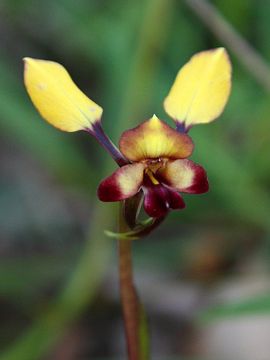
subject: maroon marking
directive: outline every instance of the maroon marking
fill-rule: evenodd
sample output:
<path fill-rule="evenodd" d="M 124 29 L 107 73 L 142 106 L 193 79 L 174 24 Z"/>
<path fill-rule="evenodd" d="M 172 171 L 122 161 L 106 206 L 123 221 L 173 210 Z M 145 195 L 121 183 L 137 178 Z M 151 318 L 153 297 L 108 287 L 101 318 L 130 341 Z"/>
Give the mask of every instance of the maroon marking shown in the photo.
<path fill-rule="evenodd" d="M 111 176 L 102 181 L 99 186 L 97 192 L 98 198 L 102 201 L 107 202 L 111 202 L 123 200 L 125 198 L 121 192 L 118 185 L 115 181 Z"/>
<path fill-rule="evenodd" d="M 128 194 L 123 194 L 121 187 L 121 183 L 119 182 L 119 178 L 121 175 L 126 173 L 130 178 L 131 182 L 133 180 L 129 174 L 130 169 L 131 171 L 134 166 L 136 167 L 139 165 L 134 163 L 135 164 L 129 164 L 122 167 L 114 172 L 108 177 L 103 180 L 99 185 L 97 193 L 100 200 L 106 202 L 115 201 L 119 201 L 124 200 L 133 196 L 140 190 L 142 183 L 143 174 L 143 170 L 141 168 L 141 182 L 139 177 L 137 183 L 134 182 L 132 188 Z"/>
<path fill-rule="evenodd" d="M 176 190 L 181 192 L 195 194 L 199 194 L 207 192 L 209 189 L 207 174 L 203 167 L 197 164 L 190 160 L 186 159 L 179 159 L 174 161 L 180 163 L 179 171 L 186 171 L 182 169 L 182 164 L 185 163 L 185 166 L 192 170 L 194 174 L 194 177 L 192 183 L 189 187 L 181 187 L 181 183 L 177 184 L 166 175 L 166 170 L 162 174 L 162 170 L 157 172 L 155 176 L 158 181 Z M 170 166 L 169 162 L 167 166 Z"/>
<path fill-rule="evenodd" d="M 147 214 L 152 217 L 157 218 L 161 217 L 166 216 L 170 209 L 181 209 L 185 207 L 185 204 L 181 196 L 177 192 L 166 187 L 162 185 L 149 185 L 149 183 L 146 187 L 144 183 L 143 190 L 145 195 L 144 204 L 144 208 Z"/>
<path fill-rule="evenodd" d="M 194 178 L 193 183 L 189 188 L 182 190 L 184 192 L 194 194 L 200 194 L 208 192 L 209 188 L 209 185 L 206 170 L 205 172 L 204 168 L 196 164 L 195 163 L 196 167 L 194 168 L 195 170 L 195 174 Z"/>

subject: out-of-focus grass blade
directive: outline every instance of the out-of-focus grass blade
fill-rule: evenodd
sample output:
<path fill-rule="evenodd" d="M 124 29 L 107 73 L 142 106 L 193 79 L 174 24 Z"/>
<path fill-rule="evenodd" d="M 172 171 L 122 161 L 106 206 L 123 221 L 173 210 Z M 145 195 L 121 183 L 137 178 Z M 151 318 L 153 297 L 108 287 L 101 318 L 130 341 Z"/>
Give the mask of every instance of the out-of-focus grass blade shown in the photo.
<path fill-rule="evenodd" d="M 46 288 L 46 285 L 50 285 L 67 275 L 72 268 L 72 264 L 75 260 L 74 253 L 79 253 L 79 249 L 74 248 L 72 249 L 68 249 L 59 256 L 55 257 L 51 256 L 40 256 L 34 255 L 21 258 L 1 259 L 0 268 L 0 292 L 2 297 L 10 298 L 13 303 L 17 303 L 21 306 L 24 301 L 32 297 L 33 297 L 33 293 L 36 293 L 41 290 L 41 286 Z"/>
<path fill-rule="evenodd" d="M 216 306 L 210 309 L 206 310 L 199 314 L 199 321 L 205 323 L 222 319 L 230 318 L 238 316 L 248 316 L 264 314 L 270 314 L 270 293 L 268 293 L 240 302 L 238 302 Z"/>
<path fill-rule="evenodd" d="M 149 329 L 146 315 L 144 307 L 141 303 L 140 305 L 139 316 L 139 334 L 140 354 L 140 359 L 143 360 L 149 360 L 150 358 L 150 348 L 149 333 Z"/>

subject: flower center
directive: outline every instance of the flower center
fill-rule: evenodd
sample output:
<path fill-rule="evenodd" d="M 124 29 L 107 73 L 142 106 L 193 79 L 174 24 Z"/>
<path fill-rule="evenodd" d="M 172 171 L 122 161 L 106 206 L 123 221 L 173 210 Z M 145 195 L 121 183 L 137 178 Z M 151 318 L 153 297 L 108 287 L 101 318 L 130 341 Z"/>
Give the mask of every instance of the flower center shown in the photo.
<path fill-rule="evenodd" d="M 147 166 L 146 170 L 145 168 L 145 173 L 154 185 L 158 185 L 159 183 L 155 176 L 156 172 L 162 168 L 164 168 L 168 160 L 169 159 L 163 158 L 158 158 L 156 159 L 147 159 L 143 161 Z"/>

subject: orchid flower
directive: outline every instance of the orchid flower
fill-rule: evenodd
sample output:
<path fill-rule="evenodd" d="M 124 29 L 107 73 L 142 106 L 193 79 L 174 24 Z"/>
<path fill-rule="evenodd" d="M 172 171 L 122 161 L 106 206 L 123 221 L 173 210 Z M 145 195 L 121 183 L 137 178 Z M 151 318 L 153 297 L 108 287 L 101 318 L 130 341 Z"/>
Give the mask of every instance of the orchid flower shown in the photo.
<path fill-rule="evenodd" d="M 155 115 L 135 128 L 125 131 L 120 138 L 118 149 L 104 132 L 101 124 L 102 108 L 84 94 L 75 84 L 63 66 L 55 62 L 29 58 L 25 58 L 25 69 L 24 78 L 27 91 L 33 103 L 44 119 L 61 130 L 71 132 L 82 130 L 86 131 L 96 138 L 118 164 L 120 168 L 101 182 L 98 188 L 98 198 L 103 201 L 123 201 L 134 197 L 138 193 L 142 195 L 145 212 L 152 218 L 161 218 L 166 216 L 171 209 L 182 209 L 186 206 L 180 193 L 200 194 L 208 191 L 208 182 L 206 172 L 203 167 L 188 159 L 192 154 L 194 147 L 191 137 L 187 134 L 193 125 L 208 123 L 216 119 L 222 112 L 230 94 L 231 86 L 231 64 L 225 48 L 218 48 L 213 50 L 203 51 L 194 55 L 180 70 L 170 91 L 164 102 L 164 108 L 167 114 L 174 120 L 175 128 L 171 127 Z"/>
<path fill-rule="evenodd" d="M 129 360 L 141 359 L 148 341 L 145 316 L 136 291 L 133 280 L 131 245 L 133 239 L 140 238 L 155 229 L 166 217 L 170 210 L 182 209 L 186 206 L 180 193 L 200 194 L 208 191 L 208 182 L 206 172 L 203 167 L 189 159 L 194 149 L 194 144 L 188 133 L 193 125 L 212 122 L 221 114 L 228 99 L 231 88 L 231 64 L 225 49 L 219 48 L 209 51 L 204 51 L 194 55 L 180 70 L 173 85 L 164 101 L 164 110 L 174 120 L 175 128 L 170 126 L 155 115 L 135 128 L 124 131 L 120 138 L 118 149 L 102 129 L 101 118 L 103 109 L 83 93 L 75 84 L 63 66 L 55 62 L 29 58 L 25 58 L 25 67 L 24 78 L 27 91 L 33 103 L 44 119 L 60 130 L 70 132 L 83 130 L 91 134 L 102 145 L 120 167 L 101 182 L 96 193 L 101 201 L 120 201 L 119 226 L 119 233 L 106 232 L 110 236 L 118 238 L 119 258 L 119 272 L 120 288 L 125 326 L 128 355 Z M 143 203 L 145 212 L 151 217 L 141 223 L 137 220 Z"/>

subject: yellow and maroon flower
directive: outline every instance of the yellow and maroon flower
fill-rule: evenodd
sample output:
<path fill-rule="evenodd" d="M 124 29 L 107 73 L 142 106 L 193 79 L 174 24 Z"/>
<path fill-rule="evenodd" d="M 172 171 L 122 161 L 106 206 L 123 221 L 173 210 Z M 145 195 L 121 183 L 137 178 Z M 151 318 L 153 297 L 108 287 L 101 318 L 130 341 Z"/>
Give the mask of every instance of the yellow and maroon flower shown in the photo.
<path fill-rule="evenodd" d="M 165 216 L 169 209 L 181 209 L 185 207 L 184 202 L 179 192 L 194 193 L 202 193 L 208 191 L 208 184 L 206 174 L 202 167 L 187 159 L 192 153 L 194 145 L 191 139 L 187 134 L 178 132 L 160 120 L 154 115 L 151 119 L 143 123 L 134 129 L 123 132 L 119 142 L 120 152 L 132 163 L 122 167 L 114 172 L 111 176 L 102 181 L 98 189 L 98 195 L 101 201 L 120 201 L 131 197 L 141 190 L 144 192 L 144 207 L 146 212 L 152 217 L 158 217 Z"/>
<path fill-rule="evenodd" d="M 147 214 L 156 219 L 164 217 L 170 209 L 184 209 L 185 204 L 180 193 L 200 194 L 208 191 L 208 184 L 206 172 L 202 167 L 187 158 L 191 156 L 194 146 L 190 136 L 186 134 L 193 125 L 211 122 L 221 114 L 228 99 L 231 88 L 231 66 L 226 50 L 222 48 L 200 52 L 192 57 L 179 72 L 173 85 L 164 102 L 165 111 L 176 123 L 175 130 L 155 116 L 133 129 L 125 131 L 120 138 L 118 149 L 103 131 L 101 124 L 102 108 L 89 98 L 76 86 L 63 66 L 55 62 L 35 59 L 25 58 L 25 68 L 24 79 L 27 90 L 32 101 L 44 119 L 61 130 L 71 132 L 81 130 L 86 131 L 96 138 L 99 142 L 110 154 L 120 167 L 110 176 L 101 182 L 98 189 L 99 199 L 103 201 L 121 201 L 131 198 L 140 192 L 144 195 L 144 208 Z"/>

